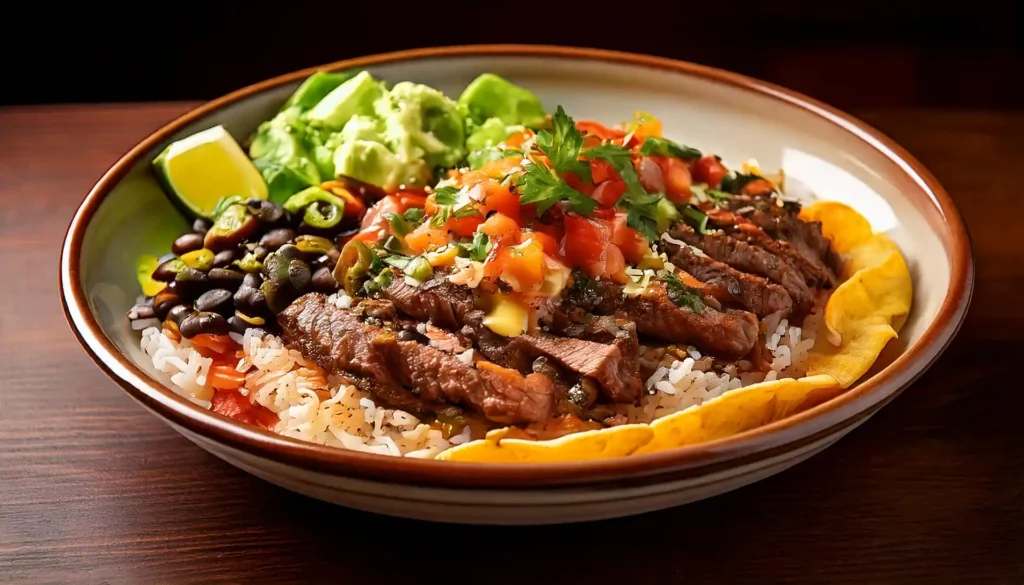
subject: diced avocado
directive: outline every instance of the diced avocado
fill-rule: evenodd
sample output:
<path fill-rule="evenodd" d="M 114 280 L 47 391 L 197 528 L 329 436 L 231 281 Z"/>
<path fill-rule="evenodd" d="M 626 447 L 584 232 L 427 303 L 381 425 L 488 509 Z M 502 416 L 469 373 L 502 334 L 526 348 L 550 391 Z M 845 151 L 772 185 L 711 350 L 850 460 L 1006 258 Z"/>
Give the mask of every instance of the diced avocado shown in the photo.
<path fill-rule="evenodd" d="M 306 115 L 309 120 L 316 121 L 340 129 L 353 115 L 369 115 L 373 113 L 373 103 L 383 95 L 384 91 L 382 85 L 367 72 L 363 71 L 343 83 L 334 89 L 319 101 Z"/>
<path fill-rule="evenodd" d="M 425 168 L 455 166 L 465 155 L 464 144 L 465 140 L 464 117 L 458 105 L 439 91 L 427 86 L 403 81 L 395 85 L 386 97 L 377 103 L 377 114 L 384 119 L 384 138 L 388 145 L 403 163 L 410 164 L 415 162 L 424 163 Z"/>
<path fill-rule="evenodd" d="M 342 130 L 339 138 L 341 142 L 346 142 L 354 140 L 361 140 L 384 143 L 385 141 L 381 131 L 381 124 L 373 118 L 368 116 L 352 116 L 345 125 Z"/>
<path fill-rule="evenodd" d="M 523 130 L 523 126 L 508 126 L 500 118 L 489 118 L 481 124 L 472 128 L 469 135 L 466 140 L 466 146 L 467 150 L 472 151 L 499 144 L 509 137 L 513 133 Z"/>
<path fill-rule="evenodd" d="M 312 108 L 317 104 L 327 95 L 352 75 L 345 73 L 337 73 L 318 71 L 313 74 L 304 81 L 283 105 L 281 109 L 296 106 L 304 110 Z"/>
<path fill-rule="evenodd" d="M 357 141 L 344 142 L 335 152 L 333 161 L 338 174 L 348 176 L 377 186 L 386 187 L 397 185 L 403 166 L 402 162 L 384 145 L 378 142 L 362 141 Z"/>
<path fill-rule="evenodd" d="M 308 133 L 304 123 L 300 118 L 297 107 L 292 107 L 281 112 L 271 120 L 260 125 L 250 145 L 250 155 L 263 176 L 268 186 L 268 195 L 271 200 L 279 203 L 307 185 L 318 185 L 321 181 L 320 173 L 303 140 Z"/>
<path fill-rule="evenodd" d="M 267 185 L 259 171 L 231 135 L 221 126 L 216 126 L 173 143 L 157 156 L 153 163 L 157 175 L 171 200 L 190 216 L 208 218 L 219 201 L 226 196 L 239 195 L 245 198 L 267 199 L 268 195 Z"/>
<path fill-rule="evenodd" d="M 459 98 L 459 103 L 465 106 L 476 121 L 481 122 L 490 118 L 497 118 L 507 125 L 521 125 L 529 127 L 536 127 L 544 124 L 546 116 L 542 103 L 534 94 L 494 74 L 486 73 L 481 75 L 468 85 Z"/>

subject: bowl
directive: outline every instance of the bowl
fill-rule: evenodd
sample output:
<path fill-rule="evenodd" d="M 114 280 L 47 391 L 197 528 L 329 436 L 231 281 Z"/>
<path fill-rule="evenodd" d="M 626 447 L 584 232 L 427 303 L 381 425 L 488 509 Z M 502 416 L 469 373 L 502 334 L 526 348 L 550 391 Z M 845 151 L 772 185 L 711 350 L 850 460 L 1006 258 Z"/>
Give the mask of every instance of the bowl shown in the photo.
<path fill-rule="evenodd" d="M 974 272 L 969 240 L 959 213 L 937 180 L 905 150 L 859 120 L 792 91 L 726 71 L 656 57 L 588 49 L 539 46 L 466 46 L 405 51 L 354 59 L 280 76 L 245 88 L 196 108 L 146 138 L 112 166 L 86 197 L 71 222 L 61 251 L 60 286 L 66 316 L 82 345 L 98 365 L 135 400 L 188 439 L 227 462 L 275 484 L 323 500 L 378 513 L 438 521 L 510 524 L 560 523 L 628 515 L 674 506 L 715 495 L 767 477 L 818 453 L 861 424 L 915 380 L 943 351 L 963 321 L 973 288 Z M 151 367 L 124 315 L 140 291 L 134 277 L 134 260 L 141 252 L 162 256 L 186 225 L 165 197 L 150 170 L 151 161 L 168 143 L 220 123 L 240 140 L 269 118 L 304 78 L 316 70 L 365 69 L 383 80 L 424 82 L 454 96 L 480 72 L 491 71 L 536 92 L 549 110 L 562 103 L 575 117 L 612 122 L 628 118 L 636 108 L 653 112 L 663 121 L 665 133 L 735 162 L 755 157 L 765 169 L 783 168 L 789 184 L 852 206 L 902 247 L 915 283 L 912 313 L 876 365 L 859 383 L 839 397 L 797 415 L 726 439 L 657 453 L 610 460 L 552 464 L 480 464 L 392 458 L 305 443 L 242 424 L 195 406 L 169 389 L 170 381 Z"/>

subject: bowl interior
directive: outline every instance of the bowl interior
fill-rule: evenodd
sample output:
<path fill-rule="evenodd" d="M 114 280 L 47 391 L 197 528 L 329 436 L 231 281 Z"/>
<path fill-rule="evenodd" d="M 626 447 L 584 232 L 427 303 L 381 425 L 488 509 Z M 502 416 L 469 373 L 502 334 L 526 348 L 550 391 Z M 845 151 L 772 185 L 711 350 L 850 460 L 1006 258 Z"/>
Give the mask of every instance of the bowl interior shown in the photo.
<path fill-rule="evenodd" d="M 666 136 L 706 152 L 718 153 L 731 166 L 755 157 L 766 172 L 784 169 L 789 194 L 841 201 L 860 211 L 877 231 L 886 233 L 902 247 L 915 283 L 912 313 L 902 328 L 897 346 L 886 351 L 889 356 L 917 341 L 934 320 L 949 289 L 952 246 L 938 204 L 905 164 L 894 162 L 869 141 L 837 123 L 775 97 L 693 74 L 628 64 L 576 59 L 511 55 L 460 55 L 379 64 L 367 68 L 372 74 L 391 82 L 408 80 L 429 84 L 454 97 L 480 72 L 494 72 L 537 93 L 549 111 L 562 104 L 573 117 L 612 123 L 630 118 L 635 110 L 649 111 L 663 121 Z M 151 149 L 111 190 L 89 223 L 82 242 L 79 278 L 91 311 L 105 336 L 134 364 L 169 388 L 168 377 L 156 371 L 138 346 L 138 333 L 131 330 L 124 314 L 141 292 L 134 276 L 134 260 L 143 253 L 161 256 L 168 252 L 173 239 L 187 229 L 187 223 L 167 200 L 150 170 L 150 162 L 167 143 L 221 123 L 240 141 L 276 111 L 301 80 L 253 94 L 231 103 L 190 124 Z"/>

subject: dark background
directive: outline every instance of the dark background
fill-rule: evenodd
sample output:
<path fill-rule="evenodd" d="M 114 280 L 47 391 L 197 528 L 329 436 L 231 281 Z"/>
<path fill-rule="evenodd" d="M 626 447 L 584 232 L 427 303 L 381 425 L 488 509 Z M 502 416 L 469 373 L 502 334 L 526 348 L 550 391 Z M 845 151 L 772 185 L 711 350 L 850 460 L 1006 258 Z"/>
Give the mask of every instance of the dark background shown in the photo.
<path fill-rule="evenodd" d="M 94 3 L 69 6 L 25 0 L 18 9 L 29 14 L 7 15 L 3 47 L 5 76 L 0 103 L 15 104 L 209 99 L 254 82 L 289 71 L 361 55 L 415 47 L 484 43 L 534 43 L 589 46 L 661 55 L 733 70 L 793 88 L 842 108 L 905 106 L 1015 109 L 1024 105 L 1024 61 L 1021 49 L 1023 1 L 945 3 L 901 0 L 866 0 L 855 2 L 780 0 L 759 3 L 631 2 L 592 2 L 418 3 L 414 5 L 378 0 L 338 0 L 321 3 L 194 3 L 169 1 L 115 8 Z"/>

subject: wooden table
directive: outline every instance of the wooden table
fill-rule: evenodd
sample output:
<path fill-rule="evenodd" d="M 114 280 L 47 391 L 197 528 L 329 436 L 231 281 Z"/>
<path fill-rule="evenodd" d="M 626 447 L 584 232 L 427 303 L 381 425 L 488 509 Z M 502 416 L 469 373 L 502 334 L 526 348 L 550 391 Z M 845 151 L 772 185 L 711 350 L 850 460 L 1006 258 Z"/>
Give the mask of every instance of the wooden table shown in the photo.
<path fill-rule="evenodd" d="M 978 278 L 974 301 L 966 324 L 943 358 L 919 382 L 874 418 L 821 455 L 771 479 L 707 501 L 644 516 L 592 524 L 531 528 L 491 528 L 426 524 L 356 512 L 295 495 L 236 470 L 186 441 L 134 403 L 89 360 L 64 321 L 57 294 L 57 256 L 68 220 L 85 193 L 105 169 L 140 138 L 192 105 L 174 104 L 0 109 L 0 454 L 0 582 L 42 583 L 327 582 L 408 583 L 528 583 L 541 580 L 565 583 L 1023 583 L 1024 574 L 1024 387 L 1009 378 L 1024 354 L 1024 115 L 959 111 L 865 111 L 858 114 L 899 141 L 935 172 L 963 211 L 974 239 Z"/>

